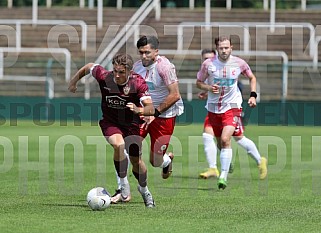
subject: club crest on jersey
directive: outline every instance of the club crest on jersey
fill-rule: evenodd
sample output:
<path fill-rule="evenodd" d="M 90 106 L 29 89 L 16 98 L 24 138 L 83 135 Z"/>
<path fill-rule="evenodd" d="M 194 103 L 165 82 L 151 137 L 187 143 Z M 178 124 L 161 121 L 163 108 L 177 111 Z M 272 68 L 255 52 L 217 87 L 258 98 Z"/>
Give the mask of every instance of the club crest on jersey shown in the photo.
<path fill-rule="evenodd" d="M 124 94 L 127 95 L 128 95 L 130 91 L 130 88 L 127 84 L 123 89 Z"/>

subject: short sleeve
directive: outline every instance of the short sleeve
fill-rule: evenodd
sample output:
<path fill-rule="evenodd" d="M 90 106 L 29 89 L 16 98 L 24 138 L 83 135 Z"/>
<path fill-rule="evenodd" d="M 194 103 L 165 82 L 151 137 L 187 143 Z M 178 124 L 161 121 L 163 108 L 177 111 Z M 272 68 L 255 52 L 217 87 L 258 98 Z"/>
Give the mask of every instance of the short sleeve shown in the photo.
<path fill-rule="evenodd" d="M 201 68 L 198 72 L 197 75 L 197 80 L 204 82 L 207 79 L 208 75 L 208 68 L 209 64 L 211 61 L 212 60 L 208 59 L 206 60 L 202 63 Z"/>
<path fill-rule="evenodd" d="M 167 58 L 163 57 L 159 57 L 157 61 L 157 71 L 160 76 L 163 80 L 164 82 L 167 86 L 173 83 L 178 82 L 178 78 L 177 78 L 175 65 L 170 62 Z"/>
<path fill-rule="evenodd" d="M 91 75 L 98 81 L 100 80 L 104 80 L 107 74 L 110 73 L 101 66 L 99 64 L 95 64 L 91 67 L 90 71 Z"/>
<path fill-rule="evenodd" d="M 137 92 L 138 96 L 140 99 L 140 101 L 145 100 L 143 99 L 151 98 L 150 95 L 147 83 L 145 81 L 141 76 L 137 74 L 136 78 L 137 82 L 137 87 L 138 85 Z"/>
<path fill-rule="evenodd" d="M 247 63 L 243 60 L 241 60 L 240 69 L 241 67 L 241 72 L 244 76 L 249 77 L 253 74 L 251 69 Z"/>

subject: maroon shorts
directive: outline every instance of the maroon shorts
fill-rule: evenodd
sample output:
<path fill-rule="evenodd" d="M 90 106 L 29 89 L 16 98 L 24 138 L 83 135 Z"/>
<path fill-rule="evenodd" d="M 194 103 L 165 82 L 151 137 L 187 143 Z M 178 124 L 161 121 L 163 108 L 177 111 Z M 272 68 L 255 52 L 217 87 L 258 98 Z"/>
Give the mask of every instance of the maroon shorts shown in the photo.
<path fill-rule="evenodd" d="M 143 138 L 139 135 L 139 127 L 135 125 L 128 127 L 123 127 L 113 123 L 102 120 L 100 120 L 99 123 L 101 130 L 103 134 L 106 138 L 111 136 L 115 134 L 120 134 L 123 136 L 125 143 L 125 147 L 130 156 L 136 156 L 134 157 L 141 155 L 141 151 L 142 143 Z"/>

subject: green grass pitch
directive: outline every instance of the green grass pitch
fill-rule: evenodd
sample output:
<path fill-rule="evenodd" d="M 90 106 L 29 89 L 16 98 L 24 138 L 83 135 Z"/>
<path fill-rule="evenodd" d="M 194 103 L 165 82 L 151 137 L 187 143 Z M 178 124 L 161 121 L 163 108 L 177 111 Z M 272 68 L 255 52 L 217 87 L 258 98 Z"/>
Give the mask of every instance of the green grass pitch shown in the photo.
<path fill-rule="evenodd" d="M 255 142 L 263 155 L 268 157 L 269 168 L 268 179 L 262 181 L 258 179 L 258 170 L 255 163 L 246 153 L 233 142 L 235 170 L 228 178 L 228 187 L 223 191 L 217 190 L 216 179 L 201 180 L 198 176 L 207 166 L 204 155 L 201 136 L 202 124 L 182 125 L 177 126 L 169 149 L 175 153 L 172 177 L 162 181 L 160 169 L 151 167 L 148 161 L 148 142 L 144 144 L 143 156 L 148 168 L 148 183 L 156 203 L 156 209 L 146 209 L 136 187 L 137 183 L 133 176 L 129 175 L 131 185 L 132 199 L 131 203 L 112 205 L 106 210 L 99 212 L 90 210 L 85 200 L 87 192 L 95 186 L 103 186 L 112 194 L 116 186 L 111 147 L 102 138 L 99 126 L 86 122 L 77 127 L 71 123 L 66 126 L 53 125 L 47 126 L 38 126 L 31 122 L 18 122 L 18 126 L 10 126 L 10 122 L 0 125 L 0 232 L 145 232 L 304 232 L 320 232 L 321 190 L 321 127 L 267 126 L 247 125 L 245 134 Z"/>

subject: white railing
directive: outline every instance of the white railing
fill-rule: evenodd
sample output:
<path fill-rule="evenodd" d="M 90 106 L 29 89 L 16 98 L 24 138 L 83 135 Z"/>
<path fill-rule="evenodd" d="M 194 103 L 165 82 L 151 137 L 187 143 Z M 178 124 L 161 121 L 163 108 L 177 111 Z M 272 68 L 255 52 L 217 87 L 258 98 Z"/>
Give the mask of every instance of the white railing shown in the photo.
<path fill-rule="evenodd" d="M 186 100 L 188 101 L 192 101 L 193 99 L 193 86 L 195 86 L 196 80 L 197 79 L 180 79 L 179 82 L 179 84 L 186 84 L 187 86 L 187 91 Z M 261 90 L 259 82 L 257 82 L 257 91 L 256 89 L 257 95 L 257 99 L 256 99 L 259 104 L 260 100 L 260 90 Z M 238 82 L 240 82 L 244 85 L 249 85 L 249 84 L 248 80 L 238 80 Z"/>
<path fill-rule="evenodd" d="M 319 55 L 318 50 L 319 44 L 321 40 L 321 36 L 316 36 L 315 41 L 315 47 L 314 51 L 315 51 L 313 58 L 313 68 L 316 72 L 318 69 L 318 62 L 319 58 L 318 57 Z"/>
<path fill-rule="evenodd" d="M 13 4 L 13 0 L 8 0 L 7 2 L 7 6 L 8 8 L 12 8 Z"/>
<path fill-rule="evenodd" d="M 38 25 L 77 25 L 81 27 L 82 31 L 81 44 L 81 48 L 84 52 L 87 48 L 87 24 L 82 20 L 37 20 L 36 23 Z M 3 24 L 10 25 L 15 25 L 16 27 L 16 48 L 20 49 L 21 45 L 21 25 L 33 25 L 34 22 L 32 20 L 24 19 L 0 19 L 0 24 L 3 25 Z"/>
<path fill-rule="evenodd" d="M 36 24 L 36 22 L 38 19 L 38 0 L 33 0 L 32 5 L 32 20 L 33 24 Z"/>
<path fill-rule="evenodd" d="M 288 70 L 289 62 L 288 57 L 286 53 L 282 51 L 248 51 L 248 52 L 233 50 L 233 54 L 238 56 L 242 55 L 244 56 L 267 57 L 278 57 L 282 59 L 283 68 L 282 71 L 282 103 L 287 99 L 288 87 Z M 201 53 L 201 50 L 170 50 L 162 49 L 158 52 L 162 55 L 176 55 L 180 56 L 180 59 L 185 57 L 187 55 L 191 56 L 191 55 L 200 57 Z M 187 85 L 186 98 L 190 102 L 193 98 L 193 87 L 196 81 L 196 76 L 195 79 L 179 79 L 179 83 L 182 84 Z M 85 84 L 85 89 L 84 93 L 85 95 L 85 99 L 90 99 L 90 86 L 88 80 Z M 257 82 L 257 92 L 258 96 L 257 100 L 260 101 L 261 94 L 261 88 L 259 82 Z M 248 85 L 248 80 L 240 80 L 244 85 Z M 174 59 L 175 61 L 175 56 Z M 296 65 L 291 65 L 294 66 Z M 195 73 L 196 75 L 196 70 Z"/>
<path fill-rule="evenodd" d="M 97 27 L 98 29 L 102 29 L 103 25 L 103 0 L 97 0 Z M 37 24 L 38 20 L 38 0 L 33 0 L 32 5 L 32 21 L 34 25 Z M 161 12 L 160 0 L 154 0 L 155 4 L 155 12 L 156 10 L 155 16 L 156 20 L 159 20 Z M 88 3 L 88 8 L 93 10 L 94 6 L 94 0 L 89 0 Z M 122 8 L 122 0 L 117 0 L 117 4 L 116 8 L 119 10 L 123 9 Z M 51 8 L 52 4 L 52 0 L 46 0 L 46 4 L 47 8 Z M 79 2 L 79 6 L 80 8 L 84 8 L 85 4 L 85 0 L 80 0 Z M 8 0 L 8 8 L 12 8 L 12 1 Z"/>
<path fill-rule="evenodd" d="M 282 58 L 283 67 L 282 72 L 282 102 L 285 102 L 287 98 L 288 92 L 288 68 L 289 62 L 287 54 L 283 51 L 249 51 L 245 52 L 241 51 L 237 51 L 233 50 L 233 54 L 238 55 L 246 55 L 260 57 L 278 57 Z"/>
<path fill-rule="evenodd" d="M 79 0 L 79 6 L 80 8 L 84 8 L 85 6 L 85 0 Z"/>
<path fill-rule="evenodd" d="M 71 67 L 71 55 L 69 50 L 65 48 L 26 48 L 24 47 L 19 49 L 7 47 L 0 47 L 0 78 L 1 80 L 4 76 L 4 53 L 15 53 L 15 55 L 19 53 L 39 53 L 58 54 L 63 54 L 65 57 L 65 79 L 67 83 L 70 79 Z"/>
<path fill-rule="evenodd" d="M 97 0 L 97 27 L 98 29 L 102 29 L 103 27 L 103 1 L 101 0 Z"/>
<path fill-rule="evenodd" d="M 275 14 L 276 10 L 275 12 L 276 5 L 275 0 L 271 0 L 271 4 L 270 15 L 270 30 L 273 34 L 275 31 Z"/>
<path fill-rule="evenodd" d="M 122 0 L 117 0 L 116 4 L 116 8 L 119 10 L 122 9 Z M 88 0 L 88 6 L 91 10 L 94 6 L 94 0 Z M 84 8 L 85 6 L 85 0 L 79 0 L 79 6 L 80 8 Z M 46 7 L 49 8 L 52 6 L 52 0 L 46 0 Z M 8 2 L 8 8 L 11 8 L 13 3 L 13 0 L 7 0 Z M 33 0 L 33 5 L 38 5 L 38 0 Z M 101 0 L 97 0 L 99 1 Z"/>
<path fill-rule="evenodd" d="M 110 62 L 112 58 L 126 42 L 130 36 L 134 34 L 135 31 L 137 26 L 141 24 L 141 23 L 148 15 L 153 9 L 157 10 L 159 7 L 160 1 L 158 0 L 146 0 L 142 5 L 134 14 L 129 20 L 126 24 L 121 30 L 109 44 L 102 52 L 95 62 L 100 64 L 103 66 L 107 66 L 109 62 Z"/>
<path fill-rule="evenodd" d="M 272 26 L 268 23 L 254 22 L 211 22 L 209 25 L 203 22 L 183 22 L 177 26 L 177 50 L 183 50 L 184 36 L 184 28 L 189 27 L 207 27 L 232 28 L 243 28 L 243 48 L 244 52 L 249 51 L 250 49 L 250 41 L 249 28 L 269 28 Z M 309 53 L 311 57 L 315 56 L 315 41 L 315 30 L 314 26 L 310 23 L 294 22 L 285 22 L 281 23 L 277 23 L 273 26 L 276 28 L 304 28 L 308 29 L 310 34 L 310 40 L 308 45 L 309 47 Z M 235 35 L 235 30 L 232 34 Z"/>
<path fill-rule="evenodd" d="M 232 5 L 232 0 L 226 0 L 226 9 L 228 10 L 232 9 L 233 3 Z M 263 0 L 263 8 L 264 10 L 268 10 L 269 8 L 269 0 Z M 301 0 L 301 7 L 302 11 L 305 11 L 306 9 L 306 2 L 308 1 L 304 0 Z M 190 9 L 194 9 L 195 4 L 195 0 L 189 0 L 189 7 Z M 271 2 L 276 0 L 270 0 Z M 210 0 L 205 0 L 208 1 L 210 2 Z M 270 4 L 272 5 L 272 3 Z M 272 8 L 272 6 L 270 7 Z"/>
<path fill-rule="evenodd" d="M 160 0 L 146 0 L 138 10 L 134 14 L 129 20 L 126 24 L 115 37 L 101 53 L 94 63 L 96 63 L 106 67 L 110 62 L 115 54 L 118 52 L 121 47 L 125 45 L 130 36 L 137 32 L 138 27 L 140 24 L 148 15 L 155 8 L 155 13 L 156 21 L 160 19 Z M 84 99 L 90 99 L 91 94 L 90 87 L 90 83 L 87 78 L 83 81 L 85 86 L 84 91 Z"/>
<path fill-rule="evenodd" d="M 97 0 L 97 27 L 98 29 L 102 29 L 103 23 L 103 0 Z M 155 14 L 155 18 L 156 20 L 160 20 L 161 13 L 161 9 L 160 0 L 153 0 L 154 2 Z M 122 0 L 117 0 L 117 4 L 116 8 L 119 10 L 123 9 L 122 8 Z"/>
<path fill-rule="evenodd" d="M 264 10 L 268 10 L 269 6 L 269 0 L 263 0 L 263 8 Z M 305 11 L 307 2 L 306 0 L 301 0 L 301 7 L 302 11 Z M 122 0 L 117 0 L 116 4 L 116 8 L 119 10 L 122 9 Z M 232 7 L 232 0 L 226 0 L 226 9 L 231 9 Z M 189 0 L 189 7 L 190 9 L 194 9 L 195 7 L 195 0 Z M 79 6 L 80 8 L 84 8 L 85 6 L 85 0 L 79 0 Z M 13 4 L 13 0 L 7 0 L 7 6 L 8 8 L 12 8 Z M 52 6 L 52 0 L 46 0 L 46 7 L 49 8 Z M 94 0 L 89 0 L 88 2 L 88 6 L 93 6 L 94 4 Z M 37 2 L 34 4 L 38 4 L 38 1 L 34 1 Z M 208 1 L 210 0 L 205 0 Z M 272 1 L 274 0 L 270 0 Z"/>
<path fill-rule="evenodd" d="M 48 85 L 47 96 L 49 99 L 53 99 L 54 97 L 55 92 L 54 91 L 54 81 L 51 77 L 41 76 L 21 76 L 5 75 L 0 78 L 1 80 L 14 81 L 20 81 L 31 82 L 29 81 L 38 82 L 46 82 Z"/>
<path fill-rule="evenodd" d="M 301 0 L 301 8 L 304 12 L 306 9 L 306 0 Z"/>
<path fill-rule="evenodd" d="M 270 0 L 270 17 L 271 31 L 273 31 L 274 30 L 273 25 L 275 24 L 276 4 L 276 0 Z M 211 17 L 211 0 L 206 0 L 205 3 L 205 21 L 208 25 L 211 21 L 210 19 Z M 269 0 L 263 0 L 263 8 L 266 12 L 269 8 Z M 226 0 L 226 8 L 227 10 L 231 10 L 232 8 L 232 0 Z M 301 9 L 302 11 L 306 11 L 306 0 L 301 0 Z M 194 1 L 196 0 L 190 0 L 189 3 L 190 9 L 194 9 Z"/>
<path fill-rule="evenodd" d="M 103 26 L 103 0 L 97 0 L 97 28 L 101 29 Z M 270 29 L 272 33 L 274 30 L 275 18 L 276 10 L 276 0 L 270 0 Z M 208 25 L 211 21 L 211 0 L 205 0 L 205 21 Z M 33 24 L 36 24 L 38 20 L 38 0 L 33 0 L 32 7 L 32 20 Z M 156 13 L 155 15 L 156 19 L 159 19 L 161 13 L 160 0 L 154 0 L 160 4 L 155 3 L 156 7 L 155 6 Z M 232 10 L 232 0 L 226 0 L 226 10 Z M 263 0 L 263 10 L 269 10 L 269 0 Z M 301 7 L 302 11 L 306 11 L 306 0 L 301 0 Z M 195 0 L 189 0 L 189 8 L 194 10 L 195 4 Z M 122 9 L 122 0 L 117 0 L 116 7 L 118 10 Z M 88 0 L 88 7 L 93 10 L 94 7 L 94 0 Z M 79 4 L 80 8 L 84 8 L 85 4 L 85 0 L 79 0 Z M 52 4 L 52 0 L 46 0 L 47 8 L 50 8 Z M 12 0 L 8 0 L 8 8 L 12 8 Z"/>
<path fill-rule="evenodd" d="M 282 58 L 283 67 L 282 74 L 282 101 L 286 100 L 287 96 L 288 88 L 288 63 L 289 63 L 287 54 L 285 52 L 281 51 L 249 51 L 245 52 L 243 51 L 233 50 L 233 54 L 236 55 L 242 55 L 260 57 L 278 57 Z M 160 54 L 165 55 L 196 55 L 200 56 L 202 50 L 160 50 Z M 193 96 L 192 88 L 196 81 L 196 77 L 191 82 L 190 79 L 180 79 L 179 82 L 183 84 L 187 84 L 187 100 L 190 101 L 192 100 Z M 260 87 L 258 83 L 257 90 L 259 98 L 260 100 Z"/>

